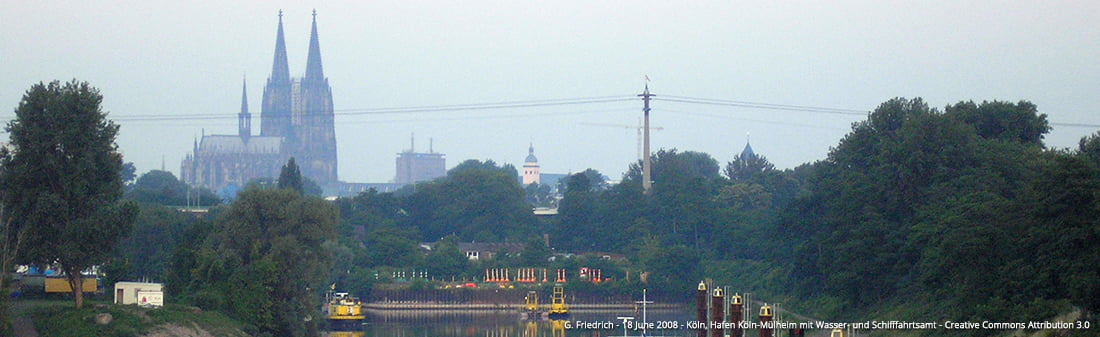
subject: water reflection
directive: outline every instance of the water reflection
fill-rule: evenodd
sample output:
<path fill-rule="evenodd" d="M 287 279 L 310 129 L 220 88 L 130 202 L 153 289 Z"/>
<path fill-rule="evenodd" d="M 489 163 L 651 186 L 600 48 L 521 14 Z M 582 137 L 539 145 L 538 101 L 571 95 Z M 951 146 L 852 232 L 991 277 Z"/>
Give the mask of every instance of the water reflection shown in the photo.
<path fill-rule="evenodd" d="M 367 312 L 367 321 L 362 326 L 360 331 L 348 332 L 330 332 L 327 337 L 411 337 L 415 336 L 448 337 L 581 337 L 624 336 L 622 321 L 617 317 L 635 317 L 635 322 L 641 322 L 642 314 L 631 310 L 625 310 L 620 312 L 613 311 L 589 313 L 574 313 L 566 320 L 523 320 L 518 312 L 410 311 Z M 688 318 L 688 314 L 678 311 L 648 311 L 647 320 L 651 322 L 663 320 L 684 322 Z M 692 336 L 692 331 L 682 329 L 676 330 L 649 331 L 649 335 L 677 336 Z M 577 322 L 610 322 L 614 325 L 611 329 L 605 324 L 597 328 L 585 328 L 577 326 Z M 626 331 L 627 336 L 642 336 L 641 331 Z"/>

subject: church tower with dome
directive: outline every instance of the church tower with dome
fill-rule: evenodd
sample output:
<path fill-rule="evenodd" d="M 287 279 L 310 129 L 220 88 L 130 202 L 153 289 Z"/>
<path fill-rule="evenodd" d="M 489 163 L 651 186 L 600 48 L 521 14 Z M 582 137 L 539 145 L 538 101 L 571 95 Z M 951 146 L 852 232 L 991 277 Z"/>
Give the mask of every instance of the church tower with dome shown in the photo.
<path fill-rule="evenodd" d="M 537 158 L 534 154 L 533 143 L 529 146 L 529 153 L 525 160 L 523 167 L 523 173 L 522 182 L 524 186 L 532 184 L 540 184 L 541 182 L 540 166 L 538 162 Z"/>

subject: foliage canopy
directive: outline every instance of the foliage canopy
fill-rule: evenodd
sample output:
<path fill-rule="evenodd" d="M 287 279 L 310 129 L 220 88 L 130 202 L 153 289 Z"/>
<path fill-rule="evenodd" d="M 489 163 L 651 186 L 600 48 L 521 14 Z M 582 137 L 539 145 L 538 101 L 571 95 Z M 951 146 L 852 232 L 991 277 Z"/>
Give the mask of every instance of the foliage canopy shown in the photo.
<path fill-rule="evenodd" d="M 115 143 L 118 128 L 101 109 L 102 95 L 88 83 L 75 81 L 64 83 L 35 84 L 26 92 L 16 109 L 16 118 L 9 123 L 6 129 L 10 135 L 10 152 L 4 153 L 0 180 L 3 190 L 3 204 L 10 217 L 10 233 L 17 233 L 6 238 L 21 240 L 15 247 L 20 262 L 41 265 L 57 264 L 68 277 L 78 309 L 83 303 L 83 294 L 80 290 L 83 283 L 82 272 L 95 264 L 103 262 L 116 243 L 129 232 L 137 209 L 132 203 L 120 202 L 123 191 L 122 173 L 123 161 Z"/>
<path fill-rule="evenodd" d="M 195 294 L 193 300 L 200 306 L 222 310 L 235 318 L 255 324 L 262 330 L 277 336 L 302 336 L 316 334 L 316 318 L 320 317 L 320 291 L 325 288 L 331 264 L 331 252 L 323 246 L 325 242 L 335 238 L 336 208 L 319 198 L 302 196 L 296 191 L 288 189 L 263 190 L 256 188 L 249 188 L 239 194 L 237 200 L 216 220 L 215 227 L 196 254 L 189 291 Z"/>

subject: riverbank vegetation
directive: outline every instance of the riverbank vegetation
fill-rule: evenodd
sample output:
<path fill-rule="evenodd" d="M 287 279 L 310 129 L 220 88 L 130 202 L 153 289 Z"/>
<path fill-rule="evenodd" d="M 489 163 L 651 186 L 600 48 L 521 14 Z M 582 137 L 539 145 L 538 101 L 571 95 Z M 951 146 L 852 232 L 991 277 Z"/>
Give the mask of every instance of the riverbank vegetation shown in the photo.
<path fill-rule="evenodd" d="M 558 268 L 564 262 L 439 260 L 415 249 L 418 242 L 448 241 L 467 242 L 499 240 L 531 244 L 531 240 L 547 233 L 554 253 L 606 252 L 627 257 L 604 268 L 614 278 L 647 273 L 646 287 L 657 296 L 685 300 L 702 277 L 822 318 L 869 318 L 923 320 L 1040 320 L 1075 307 L 1090 315 L 1100 308 L 1100 223 L 1100 134 L 1084 138 L 1077 149 L 1047 149 L 1041 140 L 1051 126 L 1031 102 L 962 102 L 940 109 L 928 107 L 922 100 L 897 98 L 883 103 L 834 147 L 826 159 L 787 170 L 775 169 L 763 155 L 743 151 L 723 167 L 708 154 L 668 149 L 653 154 L 653 193 L 641 191 L 639 163 L 634 163 L 618 185 L 608 186 L 599 172 L 587 171 L 566 178 L 558 217 L 533 219 L 512 207 L 523 191 L 513 182 L 498 188 L 454 175 L 391 194 L 370 193 L 338 201 L 345 230 L 358 233 L 365 250 L 358 266 L 425 270 L 435 278 L 475 278 L 486 268 L 502 265 Z M 513 167 L 469 161 L 459 167 L 501 171 L 499 180 L 515 180 Z M 906 317 L 877 316 L 904 312 Z"/>
<path fill-rule="evenodd" d="M 636 298 L 643 287 L 660 302 L 689 302 L 696 284 L 703 279 L 810 316 L 826 320 L 1001 321 L 1043 320 L 1078 309 L 1089 320 L 1100 307 L 1100 154 L 1100 133 L 1084 138 L 1075 149 L 1046 149 L 1042 139 L 1051 126 L 1031 102 L 962 102 L 939 109 L 927 106 L 922 100 L 897 98 L 883 103 L 860 122 L 822 160 L 789 169 L 776 169 L 762 154 L 731 148 L 734 160 L 722 164 L 706 153 L 663 148 L 652 155 L 653 187 L 649 194 L 642 189 L 640 163 L 633 163 L 618 184 L 610 184 L 601 173 L 590 169 L 566 177 L 558 188 L 562 194 L 557 217 L 535 217 L 525 191 L 545 189 L 520 186 L 514 166 L 470 159 L 449 171 L 448 176 L 388 193 L 369 192 L 330 203 L 302 192 L 305 183 L 253 186 L 220 206 L 205 191 L 195 200 L 211 207 L 201 212 L 180 212 L 168 205 L 188 200 L 189 193 L 161 171 L 148 173 L 128 187 L 130 199 L 142 202 L 133 228 L 102 263 L 105 283 L 142 278 L 165 282 L 169 301 L 221 312 L 255 326 L 257 334 L 308 335 L 316 332 L 321 294 L 332 287 L 370 299 L 374 288 L 391 292 L 477 283 L 484 288 L 486 270 L 528 268 L 550 271 L 567 269 L 570 290 L 612 300 Z M 472 261 L 460 246 L 487 242 L 510 247 Z M 575 273 L 582 267 L 601 271 L 604 283 L 582 282 Z M 982 335 L 993 331 L 974 330 L 961 332 Z"/>
<path fill-rule="evenodd" d="M 38 335 L 43 336 L 145 336 L 211 336 L 240 337 L 253 336 L 256 332 L 255 328 L 214 311 L 204 311 L 196 307 L 169 304 L 162 308 L 150 308 L 133 305 L 115 305 L 91 301 L 84 308 L 76 309 L 67 301 L 49 300 L 20 300 L 13 315 L 33 318 Z"/>

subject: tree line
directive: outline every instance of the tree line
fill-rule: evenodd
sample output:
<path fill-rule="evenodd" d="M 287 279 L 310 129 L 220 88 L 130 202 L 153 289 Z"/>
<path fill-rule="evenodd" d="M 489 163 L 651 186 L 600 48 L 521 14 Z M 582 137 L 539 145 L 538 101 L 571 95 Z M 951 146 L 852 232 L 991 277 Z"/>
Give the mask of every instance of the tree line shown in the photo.
<path fill-rule="evenodd" d="M 883 103 L 866 120 L 855 124 L 851 132 L 831 151 L 827 159 L 816 163 L 807 181 L 810 193 L 797 200 L 777 224 L 792 248 L 784 257 L 795 281 L 788 283 L 802 294 L 829 297 L 854 308 L 878 308 L 910 302 L 918 316 L 936 319 L 987 319 L 992 321 L 1043 320 L 1072 306 L 1094 313 L 1100 306 L 1100 244 L 1100 174 L 1100 133 L 1082 139 L 1077 149 L 1046 149 L 1041 141 L 1050 128 L 1045 116 L 1031 102 L 962 102 L 939 109 L 929 108 L 921 99 L 896 99 Z"/>
<path fill-rule="evenodd" d="M 478 279 L 486 267 L 600 268 L 617 281 L 602 285 L 576 284 L 593 292 L 632 292 L 644 287 L 667 301 L 687 301 L 696 283 L 704 277 L 827 318 L 903 315 L 906 320 L 1043 320 L 1077 307 L 1090 316 L 1100 305 L 1100 133 L 1083 138 L 1076 149 L 1049 149 L 1042 143 L 1050 125 L 1032 102 L 960 102 L 938 110 L 917 99 L 894 98 L 881 104 L 834 146 L 825 159 L 790 169 L 777 169 L 761 155 L 745 151 L 723 165 L 706 153 L 665 148 L 653 154 L 653 192 L 642 191 L 640 162 L 632 163 L 618 184 L 609 184 L 597 170 L 587 170 L 564 178 L 558 217 L 534 217 L 528 196 L 542 187 L 520 186 L 515 168 L 490 161 L 466 160 L 438 180 L 411 185 L 392 193 L 369 192 L 329 203 L 315 196 L 291 160 L 270 189 L 255 183 L 227 202 L 206 191 L 195 199 L 213 208 L 201 218 L 174 210 L 187 186 L 166 171 L 151 171 L 134 180 L 113 142 L 118 129 L 98 106 L 103 97 L 85 82 L 38 84 L 27 91 L 7 129 L 13 139 L 0 154 L 0 191 L 4 270 L 15 264 L 57 264 L 70 275 L 100 264 L 108 281 L 142 277 L 166 281 L 171 298 L 252 322 L 257 335 L 309 335 L 316 332 L 320 294 L 332 285 L 364 295 L 396 270 L 419 271 L 439 280 Z M 466 242 L 510 242 L 523 248 L 491 260 L 469 261 L 457 247 Z M 616 261 L 565 254 L 588 252 L 626 256 Z"/>
<path fill-rule="evenodd" d="M 548 233 L 554 252 L 608 252 L 626 255 L 628 262 L 611 267 L 617 275 L 648 273 L 646 288 L 673 298 L 683 298 L 702 277 L 789 303 L 792 307 L 828 317 L 862 317 L 884 312 L 905 315 L 907 319 L 953 320 L 988 319 L 992 321 L 1041 320 L 1078 308 L 1090 316 L 1100 306 L 1100 244 L 1100 213 L 1100 133 L 1083 138 L 1076 149 L 1049 149 L 1042 142 L 1051 126 L 1032 102 L 964 101 L 941 108 L 931 108 L 920 99 L 897 98 L 884 102 L 848 133 L 823 160 L 779 171 L 761 155 L 743 152 L 723 166 L 706 153 L 665 149 L 653 154 L 653 193 L 642 192 L 640 162 L 631 165 L 620 183 L 608 186 L 599 172 L 589 170 L 566 177 L 558 217 L 525 222 L 517 206 L 512 219 L 496 223 L 496 237 L 460 227 L 490 222 L 477 214 L 499 214 L 510 210 L 463 214 L 467 207 L 447 208 L 472 193 L 448 179 L 416 186 L 432 193 L 424 196 L 417 190 L 386 194 L 369 194 L 339 202 L 346 224 L 383 225 L 405 235 L 405 253 L 416 240 L 430 241 L 454 233 L 461 240 L 514 238 Z M 439 228 L 438 219 L 463 219 Z"/>

